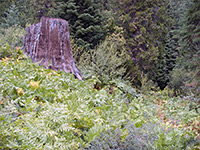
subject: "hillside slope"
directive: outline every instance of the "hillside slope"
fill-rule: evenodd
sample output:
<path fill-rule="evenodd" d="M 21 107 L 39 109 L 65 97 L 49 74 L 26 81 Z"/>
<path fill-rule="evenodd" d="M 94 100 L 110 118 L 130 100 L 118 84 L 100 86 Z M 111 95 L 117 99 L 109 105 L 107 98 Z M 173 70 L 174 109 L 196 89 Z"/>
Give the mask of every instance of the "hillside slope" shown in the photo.
<path fill-rule="evenodd" d="M 69 149 L 164 149 L 200 149 L 199 141 L 200 139 L 200 120 L 199 109 L 189 102 L 189 97 L 180 98 L 178 97 L 169 97 L 169 92 L 165 91 L 151 92 L 147 95 L 138 94 L 129 84 L 124 81 L 117 79 L 109 82 L 107 85 L 100 89 L 95 88 L 95 84 L 100 81 L 94 76 L 89 77 L 83 81 L 75 79 L 73 75 L 58 71 L 56 72 L 33 63 L 19 50 L 9 58 L 3 58 L 0 62 L 0 149 Z"/>

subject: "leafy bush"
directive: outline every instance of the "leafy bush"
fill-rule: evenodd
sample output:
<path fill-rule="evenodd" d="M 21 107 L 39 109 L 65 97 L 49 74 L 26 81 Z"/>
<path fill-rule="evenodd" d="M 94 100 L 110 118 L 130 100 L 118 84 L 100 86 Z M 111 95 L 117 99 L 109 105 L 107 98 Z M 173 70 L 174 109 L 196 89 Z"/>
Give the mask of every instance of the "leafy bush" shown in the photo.
<path fill-rule="evenodd" d="M 0 47 L 0 59 L 1 59 L 11 54 L 12 52 L 10 47 L 7 42 L 5 45 Z"/>
<path fill-rule="evenodd" d="M 0 38 L 1 36 L 0 41 L 0 59 L 11 55 L 11 54 L 16 52 L 19 48 L 23 46 L 23 41 L 25 33 L 25 30 L 24 29 L 17 26 L 11 26 L 13 27 L 5 28 L 0 28 Z"/>
<path fill-rule="evenodd" d="M 83 54 L 80 59 L 81 64 L 80 68 L 84 71 L 91 74 L 95 75 L 100 80 L 101 84 L 105 84 L 107 82 L 111 80 L 119 77 L 122 78 L 126 75 L 127 65 L 127 63 L 130 59 L 130 57 L 124 46 L 118 44 L 119 41 L 114 42 L 108 39 L 107 39 L 95 49 L 93 50 L 91 50 Z"/>
<path fill-rule="evenodd" d="M 11 26 L 13 27 L 5 28 L 0 28 L 0 46 L 4 46 L 7 42 L 11 48 L 12 49 L 14 49 L 14 47 L 21 47 L 23 46 L 23 42 L 25 33 L 25 30 L 23 28 L 16 26 Z"/>
<path fill-rule="evenodd" d="M 185 69 L 184 67 L 178 68 L 177 66 L 172 72 L 172 76 L 171 80 L 169 84 L 170 88 L 174 89 L 175 93 L 178 95 L 191 95 L 196 98 L 200 98 L 200 86 L 199 84 L 200 80 L 199 75 L 200 73 L 198 69 L 196 70 Z"/>
<path fill-rule="evenodd" d="M 171 74 L 172 74 L 172 79 L 171 79 L 169 84 L 170 88 L 173 88 L 177 94 L 184 93 L 184 86 L 187 74 L 185 69 L 181 68 L 180 69 L 176 68 L 175 68 Z"/>

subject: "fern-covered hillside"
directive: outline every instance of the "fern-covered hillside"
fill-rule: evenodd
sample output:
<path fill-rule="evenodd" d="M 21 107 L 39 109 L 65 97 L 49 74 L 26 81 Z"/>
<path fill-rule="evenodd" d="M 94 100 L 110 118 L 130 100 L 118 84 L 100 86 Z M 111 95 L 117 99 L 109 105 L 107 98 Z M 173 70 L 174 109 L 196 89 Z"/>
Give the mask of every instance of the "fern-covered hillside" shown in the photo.
<path fill-rule="evenodd" d="M 23 55 L 22 51 L 18 48 L 10 57 L 6 57 L 0 60 L 0 149 L 6 150 L 13 149 L 21 150 L 28 149 L 87 149 L 183 149 L 199 149 L 200 136 L 199 132 L 200 120 L 199 109 L 189 101 L 191 97 L 170 97 L 170 91 L 166 91 L 151 92 L 145 95 L 137 93 L 134 88 L 130 84 L 118 79 L 112 80 L 102 87 L 97 89 L 95 85 L 100 82 L 96 76 L 89 76 L 83 81 L 75 79 L 73 75 L 58 71 L 53 71 L 42 67 L 37 64 L 32 63 L 30 59 Z"/>

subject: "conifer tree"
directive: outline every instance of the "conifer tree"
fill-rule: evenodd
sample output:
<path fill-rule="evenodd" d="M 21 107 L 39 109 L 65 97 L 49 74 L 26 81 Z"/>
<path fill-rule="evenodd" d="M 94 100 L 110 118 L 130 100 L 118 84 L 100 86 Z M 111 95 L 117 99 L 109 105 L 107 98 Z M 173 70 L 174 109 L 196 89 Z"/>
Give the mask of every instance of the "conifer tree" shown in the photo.
<path fill-rule="evenodd" d="M 127 43 L 127 49 L 131 56 L 133 64 L 130 68 L 130 75 L 136 80 L 141 78 L 141 72 L 148 73 L 148 76 L 153 80 L 155 80 L 156 74 L 156 70 L 155 66 L 158 61 L 158 58 L 160 51 L 164 52 L 165 42 L 165 36 L 167 33 L 170 22 L 169 18 L 166 14 L 165 9 L 165 1 L 161 0 L 143 0 L 139 1 L 133 0 L 121 0 L 119 1 L 111 1 L 114 5 L 113 9 L 118 15 L 119 24 L 125 29 L 124 35 L 126 39 Z"/>
<path fill-rule="evenodd" d="M 78 45 L 83 47 L 86 48 L 94 48 L 100 41 L 104 39 L 105 35 L 104 29 L 103 26 L 103 16 L 100 11 L 100 6 L 101 4 L 99 0 L 67 0 L 63 1 L 56 1 L 54 7 L 49 13 L 50 16 L 63 18 L 69 22 L 70 30 L 70 32 L 73 37 Z"/>
<path fill-rule="evenodd" d="M 171 77 L 170 74 L 174 67 L 175 67 L 176 63 L 176 59 L 178 55 L 178 48 L 177 39 L 172 35 L 176 34 L 173 32 L 169 32 L 169 33 L 166 37 L 166 43 L 164 51 L 160 53 L 160 57 L 158 58 L 158 62 L 156 68 L 157 68 L 156 77 L 156 81 L 161 89 L 164 89 L 167 85 Z"/>
<path fill-rule="evenodd" d="M 167 8 L 166 12 L 169 17 L 171 21 L 171 24 L 168 29 L 168 33 L 166 37 L 165 35 L 165 46 L 164 50 L 160 52 L 158 63 L 157 63 L 155 68 L 157 69 L 156 74 L 156 79 L 155 81 L 157 82 L 161 89 L 162 89 L 169 84 L 168 83 L 171 79 L 171 72 L 176 65 L 176 59 L 178 55 L 178 50 L 180 47 L 179 40 L 180 38 L 179 31 L 182 27 L 181 18 L 183 18 L 185 10 L 187 9 L 186 7 L 188 6 L 189 2 L 188 0 L 178 1 L 180 0 L 168 0 L 167 4 Z"/>
<path fill-rule="evenodd" d="M 5 16 L 6 18 L 6 13 L 9 8 L 11 4 L 11 0 L 6 0 L 4 1 L 0 1 L 0 7 L 1 5 L 0 14 L 0 26 L 2 23 L 6 23 L 4 21 Z"/>
<path fill-rule="evenodd" d="M 185 51 L 187 53 L 196 53 L 200 48 L 200 2 L 196 0 L 193 0 L 191 7 L 186 14 L 185 19 L 185 26 L 183 26 L 181 33 L 180 33 L 182 37 L 181 40 L 182 47 L 182 51 Z"/>
<path fill-rule="evenodd" d="M 18 1 L 14 0 L 16 1 L 12 1 L 8 4 L 10 4 L 8 9 L 4 12 L 4 16 L 6 17 L 2 18 L 3 22 L 2 20 L 2 27 L 6 28 L 9 27 L 16 25 L 18 26 L 25 27 L 26 24 L 31 23 L 30 21 L 31 21 L 33 17 L 32 8 L 29 1 L 27 0 L 22 1 Z"/>
<path fill-rule="evenodd" d="M 179 56 L 177 61 L 177 65 L 172 73 L 172 78 L 169 85 L 177 90 L 188 92 L 188 89 L 194 93 L 199 96 L 200 94 L 199 88 L 200 82 L 200 51 L 200 2 L 195 0 L 189 1 L 191 0 L 185 0 L 184 3 L 184 12 L 182 16 L 179 21 L 179 52 Z M 181 75 L 177 75 L 181 72 L 185 75 L 181 78 L 177 78 Z M 188 88 L 187 85 L 191 85 Z"/>
<path fill-rule="evenodd" d="M 41 17 L 46 15 L 48 11 L 48 10 L 52 5 L 52 0 L 39 0 L 41 1 L 35 0 L 13 0 L 11 1 L 10 1 L 2 3 L 3 6 L 8 7 L 7 9 L 5 8 L 1 11 L 0 12 L 1 17 L 0 20 L 2 20 L 1 23 L 3 27 L 8 27 L 16 24 L 22 27 L 25 27 L 27 23 L 28 24 L 38 23 Z"/>
<path fill-rule="evenodd" d="M 16 5 L 14 4 L 12 4 L 9 8 L 7 12 L 5 12 L 6 16 L 7 17 L 3 18 L 3 22 L 2 27 L 7 28 L 5 27 L 9 27 L 15 25 L 20 25 L 20 14 L 18 9 Z"/>

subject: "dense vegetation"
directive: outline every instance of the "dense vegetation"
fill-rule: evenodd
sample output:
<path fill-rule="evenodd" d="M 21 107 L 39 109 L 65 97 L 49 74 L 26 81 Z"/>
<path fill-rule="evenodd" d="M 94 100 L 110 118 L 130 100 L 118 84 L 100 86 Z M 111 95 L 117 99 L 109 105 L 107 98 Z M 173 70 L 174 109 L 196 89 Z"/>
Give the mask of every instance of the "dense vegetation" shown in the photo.
<path fill-rule="evenodd" d="M 107 149 L 178 149 L 200 149 L 200 31 L 200 2 L 195 0 L 142 0 L 138 1 L 132 0 L 83 0 L 79 1 L 75 0 L 9 0 L 0 2 L 1 7 L 0 14 L 0 149 Z M 58 17 L 69 20 L 72 47 L 74 58 L 84 77 L 83 81 L 76 80 L 73 75 L 47 69 L 33 63 L 23 52 L 23 38 L 25 34 L 25 26 L 38 22 L 41 16 Z"/>

